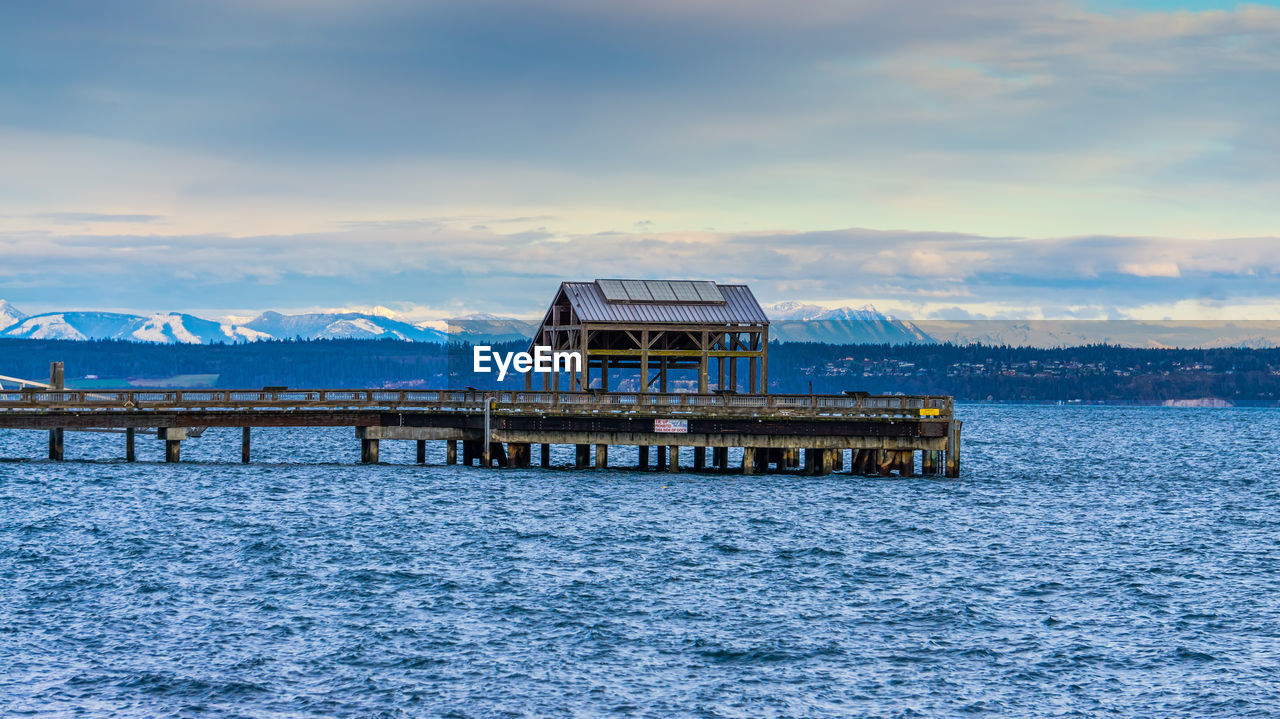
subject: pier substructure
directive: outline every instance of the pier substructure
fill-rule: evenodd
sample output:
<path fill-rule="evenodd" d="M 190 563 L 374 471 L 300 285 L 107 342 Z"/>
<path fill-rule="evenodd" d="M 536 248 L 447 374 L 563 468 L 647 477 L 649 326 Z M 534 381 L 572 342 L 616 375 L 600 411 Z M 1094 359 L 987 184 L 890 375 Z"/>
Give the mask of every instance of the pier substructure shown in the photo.
<path fill-rule="evenodd" d="M 0 428 L 43 430 L 60 441 L 66 430 L 107 429 L 126 432 L 126 458 L 132 460 L 136 430 L 156 427 L 168 461 L 177 461 L 189 428 L 238 427 L 241 431 L 241 461 L 249 461 L 253 428 L 290 427 L 352 427 L 361 444 L 361 462 L 377 463 L 382 440 L 415 441 L 417 463 L 425 462 L 427 441 L 445 441 L 445 462 L 456 463 L 459 442 L 466 465 L 528 467 L 533 443 L 540 445 L 542 466 L 549 466 L 553 444 L 574 446 L 574 466 L 607 468 L 612 445 L 637 447 L 639 468 L 707 470 L 710 447 L 710 468 L 727 472 L 731 448 L 743 448 L 741 471 L 748 474 L 794 471 L 803 458 L 803 472 L 820 477 L 840 470 L 863 475 L 960 475 L 960 421 L 953 416 L 949 398 L 627 393 L 496 393 L 437 391 L 305 390 L 118 391 L 114 390 L 0 391 Z M 51 459 L 62 456 L 61 441 L 51 442 Z M 682 447 L 690 448 L 691 463 L 681 468 Z M 922 453 L 918 471 L 914 453 Z"/>

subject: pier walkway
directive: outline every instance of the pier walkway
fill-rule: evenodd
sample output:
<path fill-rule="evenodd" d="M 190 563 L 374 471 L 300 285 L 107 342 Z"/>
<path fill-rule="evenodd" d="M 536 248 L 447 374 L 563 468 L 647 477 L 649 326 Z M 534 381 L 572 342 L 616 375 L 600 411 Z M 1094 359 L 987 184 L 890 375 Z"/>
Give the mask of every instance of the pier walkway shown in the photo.
<path fill-rule="evenodd" d="M 697 471 L 794 472 L 822 475 L 837 471 L 866 475 L 960 474 L 960 421 L 954 417 L 952 398 L 932 396 L 800 395 L 580 392 L 544 391 L 275 389 L 252 390 L 78 390 L 31 388 L 0 391 L 0 428 L 49 431 L 49 459 L 61 461 L 66 430 L 116 430 L 126 434 L 125 459 L 133 460 L 136 432 L 153 428 L 166 445 L 166 460 L 179 462 L 181 445 L 207 427 L 242 427 L 241 460 L 250 462 L 252 427 L 353 427 L 364 462 L 378 462 L 380 440 L 417 441 L 417 460 L 424 463 L 426 441 L 444 441 L 449 464 L 462 460 L 466 465 L 528 467 L 538 444 L 541 466 L 550 466 L 550 444 L 575 445 L 575 467 L 609 467 L 608 447 L 627 444 L 639 447 L 639 467 L 680 471 L 680 448 L 692 448 L 690 469 Z M 729 448 L 743 448 L 740 466 L 729 467 Z"/>

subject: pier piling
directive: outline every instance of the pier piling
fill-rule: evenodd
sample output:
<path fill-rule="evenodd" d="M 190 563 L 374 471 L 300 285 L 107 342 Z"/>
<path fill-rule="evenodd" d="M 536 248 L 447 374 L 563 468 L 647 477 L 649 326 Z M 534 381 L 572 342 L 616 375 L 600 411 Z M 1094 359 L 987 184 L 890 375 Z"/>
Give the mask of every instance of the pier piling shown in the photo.
<path fill-rule="evenodd" d="M 53 461 L 62 461 L 64 458 L 64 428 L 55 428 L 48 431 L 48 458 Z"/>
<path fill-rule="evenodd" d="M 251 428 L 247 426 L 242 427 L 241 446 L 241 462 L 246 464 L 250 462 L 251 458 Z"/>
<path fill-rule="evenodd" d="M 136 462 L 135 441 L 136 429 L 132 426 L 125 429 L 126 444 L 125 451 L 125 460 L 128 462 Z"/>

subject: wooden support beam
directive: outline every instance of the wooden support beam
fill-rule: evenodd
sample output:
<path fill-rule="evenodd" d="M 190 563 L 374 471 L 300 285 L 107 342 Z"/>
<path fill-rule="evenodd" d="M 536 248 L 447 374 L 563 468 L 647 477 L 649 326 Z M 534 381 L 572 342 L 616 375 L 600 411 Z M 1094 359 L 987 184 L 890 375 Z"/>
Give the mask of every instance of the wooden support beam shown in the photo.
<path fill-rule="evenodd" d="M 650 378 L 649 355 L 650 333 L 646 328 L 641 334 L 641 344 L 640 375 L 641 379 L 638 391 L 641 393 L 648 393 Z"/>
<path fill-rule="evenodd" d="M 647 445 L 639 445 L 637 448 L 638 455 L 637 468 L 640 470 L 645 470 L 649 469 L 650 457 L 650 447 Z"/>
<path fill-rule="evenodd" d="M 756 448 L 754 459 L 756 472 L 759 473 L 768 471 L 769 463 L 769 450 L 761 448 Z"/>
<path fill-rule="evenodd" d="M 756 456 L 757 450 L 753 447 L 744 447 L 742 459 L 742 475 L 752 475 L 756 473 Z"/>
<path fill-rule="evenodd" d="M 664 445 L 659 445 L 656 449 L 656 465 L 659 470 L 665 470 L 667 463 L 667 447 Z"/>
<path fill-rule="evenodd" d="M 921 467 L 923 475 L 936 475 L 938 471 L 937 452 L 930 450 L 924 450 L 921 454 L 922 460 Z"/>
<path fill-rule="evenodd" d="M 511 442 L 507 444 L 507 458 L 509 466 L 515 468 L 528 468 L 531 463 L 531 443 Z"/>
<path fill-rule="evenodd" d="M 136 433 L 136 428 L 130 427 L 125 429 L 126 440 L 125 459 L 128 463 L 136 461 L 136 443 L 135 439 Z"/>
<path fill-rule="evenodd" d="M 426 463 L 426 439 L 420 439 L 416 441 L 416 463 L 422 465 Z"/>
<path fill-rule="evenodd" d="M 958 478 L 960 474 L 960 462 L 961 430 L 962 422 L 958 420 L 952 420 L 948 425 L 947 435 L 948 439 L 945 459 L 946 469 L 946 478 Z"/>
<path fill-rule="evenodd" d="M 540 463 L 542 468 L 549 468 L 551 465 L 551 445 L 548 443 L 542 443 L 540 446 Z"/>
<path fill-rule="evenodd" d="M 49 429 L 48 436 L 48 458 L 52 461 L 63 461 L 64 457 L 64 428 Z"/>
<path fill-rule="evenodd" d="M 502 442 L 490 442 L 489 451 L 486 466 L 492 466 L 505 467 L 509 466 L 508 456 Z"/>
<path fill-rule="evenodd" d="M 251 456 L 251 428 L 247 426 L 241 428 L 241 463 L 246 464 L 250 462 Z"/>
<path fill-rule="evenodd" d="M 680 471 L 680 450 L 679 446 L 670 446 L 668 454 L 668 459 L 667 472 L 676 473 Z"/>
<path fill-rule="evenodd" d="M 379 462 L 379 440 L 375 439 L 361 439 L 361 462 L 367 464 L 375 464 Z"/>
<path fill-rule="evenodd" d="M 462 444 L 463 454 L 463 464 L 468 467 L 472 466 L 473 462 L 482 458 L 483 454 L 481 451 L 480 441 L 476 440 L 463 440 Z"/>
<path fill-rule="evenodd" d="M 453 465 L 457 463 L 458 457 L 458 440 L 446 440 L 446 465 Z"/>
<path fill-rule="evenodd" d="M 590 464 L 590 445 L 586 444 L 577 444 L 575 447 L 575 469 L 586 469 Z"/>
<path fill-rule="evenodd" d="M 696 471 L 702 471 L 706 469 L 706 447 L 699 446 L 693 448 L 693 469 Z"/>
<path fill-rule="evenodd" d="M 165 439 L 166 455 L 166 463 L 176 463 L 180 461 L 180 453 L 181 441 L 174 439 Z"/>
<path fill-rule="evenodd" d="M 727 471 L 728 467 L 728 447 L 713 447 L 713 467 L 722 471 Z"/>
<path fill-rule="evenodd" d="M 48 458 L 53 461 L 62 461 L 64 457 L 64 428 L 55 428 L 48 431 Z M 64 362 L 51 362 L 50 371 L 49 390 L 60 390 L 64 388 Z"/>
<path fill-rule="evenodd" d="M 876 465 L 877 473 L 881 476 L 889 476 L 893 469 L 893 459 L 892 452 L 885 450 L 877 450 Z"/>
<path fill-rule="evenodd" d="M 915 476 L 915 462 L 914 451 L 908 450 L 903 450 L 898 452 L 899 462 L 898 470 L 900 476 L 907 477 Z"/>
<path fill-rule="evenodd" d="M 609 445 L 605 444 L 597 444 L 595 447 L 595 469 L 606 469 L 608 466 L 608 455 Z"/>

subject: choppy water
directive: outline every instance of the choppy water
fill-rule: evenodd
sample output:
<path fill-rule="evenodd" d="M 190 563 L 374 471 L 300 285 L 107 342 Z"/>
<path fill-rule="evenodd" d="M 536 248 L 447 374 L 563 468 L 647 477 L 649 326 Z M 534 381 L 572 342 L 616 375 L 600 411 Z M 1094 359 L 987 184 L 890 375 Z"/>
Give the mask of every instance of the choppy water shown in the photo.
<path fill-rule="evenodd" d="M 214 430 L 185 444 L 183 465 L 162 465 L 159 442 L 139 437 L 140 464 L 118 463 L 122 436 L 67 434 L 68 457 L 99 457 L 102 462 L 0 462 L 0 715 L 433 716 L 1088 716 L 1261 715 L 1280 707 L 1280 475 L 1276 468 L 1280 410 L 964 407 L 966 452 L 963 480 L 703 476 L 609 471 L 492 471 L 412 465 L 412 443 L 383 443 L 385 466 L 363 467 L 350 431 L 258 433 L 255 452 L 265 464 L 237 465 L 239 432 Z M 45 451 L 40 433 L 0 433 L 0 457 L 38 456 Z"/>

